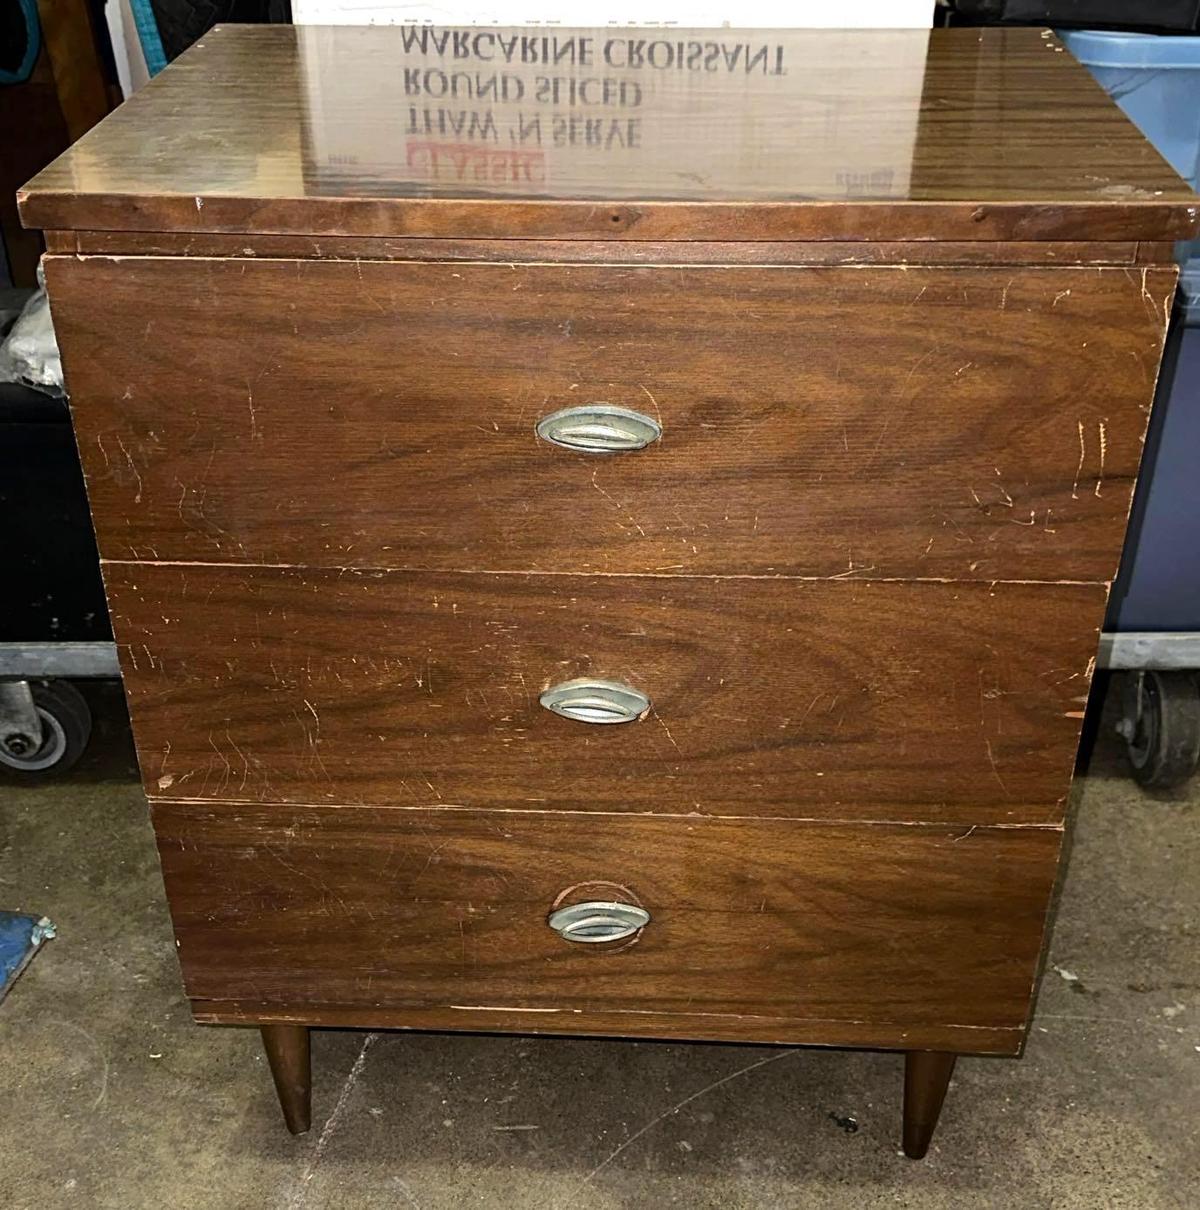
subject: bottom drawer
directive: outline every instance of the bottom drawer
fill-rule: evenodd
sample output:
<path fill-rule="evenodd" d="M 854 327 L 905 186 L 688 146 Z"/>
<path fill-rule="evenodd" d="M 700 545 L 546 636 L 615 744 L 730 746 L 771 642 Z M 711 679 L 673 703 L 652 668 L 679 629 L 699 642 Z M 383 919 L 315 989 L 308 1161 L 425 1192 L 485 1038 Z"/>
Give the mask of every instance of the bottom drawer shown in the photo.
<path fill-rule="evenodd" d="M 157 802 L 154 819 L 187 990 L 207 1019 L 282 1019 L 445 1028 L 519 1029 L 1012 1052 L 1020 1047 L 1061 840 L 1058 829 L 804 823 L 793 821 L 334 807 L 265 807 Z M 616 941 L 571 941 L 548 923 L 555 910 L 584 903 L 622 903 L 649 914 L 641 929 Z M 640 916 L 596 907 L 580 931 L 601 933 L 614 922 L 636 927 Z"/>

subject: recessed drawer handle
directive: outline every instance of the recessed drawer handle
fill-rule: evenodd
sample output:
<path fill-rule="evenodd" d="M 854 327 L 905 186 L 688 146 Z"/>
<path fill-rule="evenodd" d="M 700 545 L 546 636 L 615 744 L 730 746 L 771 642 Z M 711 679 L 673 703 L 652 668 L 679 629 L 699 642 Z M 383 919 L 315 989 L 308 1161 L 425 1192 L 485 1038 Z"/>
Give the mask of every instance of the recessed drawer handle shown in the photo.
<path fill-rule="evenodd" d="M 650 922 L 650 914 L 640 907 L 620 902 L 604 902 L 594 901 L 569 905 L 553 912 L 548 919 L 548 924 L 566 940 L 581 943 L 611 942 L 633 936 Z"/>
<path fill-rule="evenodd" d="M 541 694 L 539 700 L 543 707 L 565 718 L 592 724 L 616 724 L 633 722 L 643 717 L 651 707 L 650 699 L 640 691 L 620 682 L 583 678 L 561 683 L 548 689 Z"/>
<path fill-rule="evenodd" d="M 543 439 L 572 450 L 589 453 L 609 453 L 642 449 L 659 439 L 662 433 L 661 427 L 654 419 L 635 411 L 601 403 L 566 408 L 545 417 L 536 425 L 536 433 Z"/>

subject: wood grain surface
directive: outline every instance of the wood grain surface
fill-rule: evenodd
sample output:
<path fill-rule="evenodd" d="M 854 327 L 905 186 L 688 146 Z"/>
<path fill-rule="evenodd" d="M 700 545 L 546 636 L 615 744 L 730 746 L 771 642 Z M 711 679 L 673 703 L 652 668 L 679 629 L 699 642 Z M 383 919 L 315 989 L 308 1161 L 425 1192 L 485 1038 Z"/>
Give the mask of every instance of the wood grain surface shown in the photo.
<path fill-rule="evenodd" d="M 383 236 L 669 239 L 1172 239 L 1195 230 L 1198 200 L 1100 88 L 1047 30 L 875 31 L 568 29 L 451 32 L 434 28 L 239 27 L 214 30 L 33 181 L 20 198 L 25 222 L 47 228 Z"/>
<path fill-rule="evenodd" d="M 257 568 L 108 564 L 105 574 L 146 788 L 152 796 L 259 802 L 326 802 L 572 811 L 1045 824 L 1061 820 L 1105 598 L 1103 586 L 958 585 L 770 579 L 346 573 Z M 546 687 L 585 675 L 623 681 L 651 698 L 651 714 L 624 725 L 591 725 L 553 715 L 537 702 Z"/>
<path fill-rule="evenodd" d="M 926 1049 L 1013 1057 L 1020 1054 L 1027 1036 L 1024 1029 L 922 1024 L 907 1022 L 874 1023 L 780 1016 L 767 1018 L 750 1014 L 678 1013 L 635 1011 L 547 1010 L 534 1012 L 490 1006 L 383 1006 L 367 1008 L 324 1004 L 281 1004 L 252 998 L 191 1001 L 193 1019 L 204 1024 L 249 1025 L 284 1023 L 347 1029 L 477 1032 L 525 1035 L 615 1037 L 878 1049 Z"/>
<path fill-rule="evenodd" d="M 572 572 L 745 572 L 976 579 L 1110 580 L 1117 563 L 1175 275 L 1175 269 L 692 268 L 50 257 L 47 272 L 101 552 L 109 558 Z M 601 400 L 659 418 L 664 438 L 643 452 L 598 457 L 553 447 L 534 436 L 537 419 L 562 407 Z"/>
<path fill-rule="evenodd" d="M 1196 231 L 1198 201 L 1049 31 L 438 30 L 218 28 L 36 179 L 20 198 L 25 222 L 53 229 L 47 272 L 130 707 L 187 986 L 198 1019 L 275 1024 L 277 1044 L 308 1024 L 607 1034 L 1010 1054 L 1021 1048 L 1062 839 L 1062 817 L 1108 589 L 1120 549 L 1175 280 L 1168 241 Z M 647 413 L 663 438 L 639 453 L 589 458 L 539 441 L 536 421 L 571 404 L 603 402 Z M 625 726 L 591 726 L 549 713 L 538 694 L 579 676 L 618 680 L 647 694 L 648 711 Z M 596 899 L 643 905 L 651 921 L 634 939 L 574 946 L 547 926 L 554 907 Z"/>
<path fill-rule="evenodd" d="M 1019 1029 L 1025 1022 L 1061 836 L 1056 829 L 968 829 L 595 818 L 332 808 L 258 808 L 156 803 L 154 822 L 189 997 L 370 1008 L 457 1007 L 469 1029 L 467 1008 L 521 1010 L 742 1017 L 737 1031 L 777 1040 L 771 1017 L 851 1022 L 896 1029 L 889 1045 L 902 1046 L 904 1026 Z M 651 921 L 634 939 L 592 946 L 567 942 L 546 924 L 553 907 L 597 898 L 640 904 Z"/>
<path fill-rule="evenodd" d="M 483 239 L 376 237 L 347 237 L 177 232 L 78 231 L 47 231 L 46 241 L 49 252 L 76 255 L 112 255 L 302 259 L 327 260 L 475 261 L 504 263 L 596 263 L 626 265 L 938 265 L 987 265 L 1119 266 L 1174 263 L 1174 244 L 1139 241 L 959 241 L 917 242 L 790 241 L 758 242 Z"/>

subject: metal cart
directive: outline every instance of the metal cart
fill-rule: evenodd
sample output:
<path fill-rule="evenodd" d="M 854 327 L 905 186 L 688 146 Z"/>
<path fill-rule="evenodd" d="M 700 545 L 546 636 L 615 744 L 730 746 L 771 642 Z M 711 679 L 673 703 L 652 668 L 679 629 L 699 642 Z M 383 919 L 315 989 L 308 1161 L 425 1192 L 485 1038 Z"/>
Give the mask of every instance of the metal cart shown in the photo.
<path fill-rule="evenodd" d="M 1200 447 L 1200 327 L 1188 324 L 1190 296 L 1182 292 L 1168 336 L 1168 347 L 1123 558 L 1100 647 L 1097 667 L 1120 675 L 1120 715 L 1115 728 L 1124 741 L 1133 777 L 1145 787 L 1165 789 L 1180 785 L 1196 773 L 1200 760 L 1200 482 L 1195 459 Z"/>
<path fill-rule="evenodd" d="M 87 701 L 73 682 L 78 679 L 119 676 L 87 504 L 66 402 L 22 386 L 6 383 L 0 385 L 0 564 L 6 568 L 8 587 L 0 604 L 0 774 L 29 779 L 65 771 L 81 756 L 91 735 L 92 721 Z"/>
<path fill-rule="evenodd" d="M 1181 784 L 1195 773 L 1200 760 L 1200 482 L 1195 455 L 1200 448 L 1200 241 L 1180 245 L 1181 286 L 1171 324 L 1126 545 L 1101 642 L 1098 666 L 1121 676 L 1121 711 L 1116 730 L 1125 742 L 1133 777 L 1146 787 L 1167 788 Z M 1200 37 L 1169 37 L 1125 32 L 1067 31 L 1060 34 L 1068 47 L 1181 175 L 1200 186 Z"/>

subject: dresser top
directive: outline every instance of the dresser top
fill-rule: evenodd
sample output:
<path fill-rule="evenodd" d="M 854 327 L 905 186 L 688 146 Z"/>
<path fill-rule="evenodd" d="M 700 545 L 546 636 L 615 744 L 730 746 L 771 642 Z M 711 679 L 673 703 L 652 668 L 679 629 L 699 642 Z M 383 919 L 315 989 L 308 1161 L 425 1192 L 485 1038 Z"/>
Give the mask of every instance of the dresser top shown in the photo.
<path fill-rule="evenodd" d="M 39 175 L 20 195 L 24 221 L 47 229 L 575 239 L 884 240 L 1165 240 L 1187 235 L 1197 227 L 1197 199 L 1049 31 L 1010 29 L 911 31 L 818 31 L 635 29 L 219 26 Z"/>

